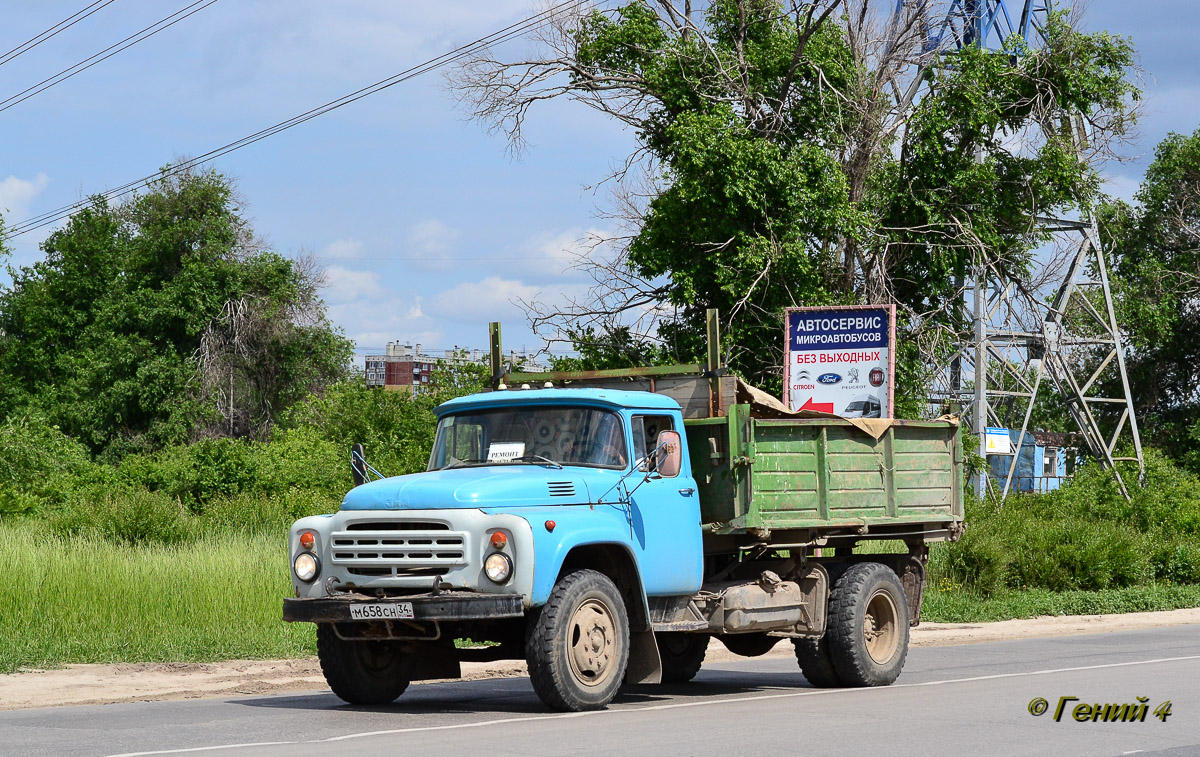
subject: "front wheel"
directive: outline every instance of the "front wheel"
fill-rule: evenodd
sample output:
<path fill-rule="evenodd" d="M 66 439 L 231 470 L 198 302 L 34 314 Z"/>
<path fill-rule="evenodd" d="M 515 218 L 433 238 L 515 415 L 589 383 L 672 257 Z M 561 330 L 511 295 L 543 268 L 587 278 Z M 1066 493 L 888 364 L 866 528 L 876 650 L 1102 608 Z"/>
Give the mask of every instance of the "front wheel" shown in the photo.
<path fill-rule="evenodd" d="M 630 638 L 626 608 L 618 590 L 609 578 L 594 570 L 581 570 L 563 577 L 555 586 L 547 603 L 530 617 L 526 639 L 526 654 L 531 680 L 538 696 L 548 707 L 563 711 L 583 711 L 603 708 L 614 698 L 623 680 L 629 656 Z"/>
<path fill-rule="evenodd" d="M 351 704 L 360 705 L 376 705 L 390 703 L 401 695 L 410 683 L 415 661 L 413 657 L 403 651 L 400 641 L 347 641 L 338 637 L 332 624 L 317 624 L 317 647 L 320 666 L 330 688 L 338 697 Z"/>

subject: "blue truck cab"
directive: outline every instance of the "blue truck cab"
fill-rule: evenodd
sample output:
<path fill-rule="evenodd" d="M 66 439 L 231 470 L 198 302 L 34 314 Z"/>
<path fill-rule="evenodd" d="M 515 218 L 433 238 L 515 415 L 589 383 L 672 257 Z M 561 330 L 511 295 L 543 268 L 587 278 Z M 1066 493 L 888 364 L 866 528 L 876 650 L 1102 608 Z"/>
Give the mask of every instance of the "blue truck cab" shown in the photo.
<path fill-rule="evenodd" d="M 548 660 L 545 676 L 582 680 L 576 687 L 547 682 L 549 704 L 562 709 L 583 709 L 608 700 L 624 679 L 655 680 L 662 674 L 650 626 L 650 606 L 656 597 L 688 597 L 699 591 L 704 577 L 698 489 L 681 448 L 683 421 L 678 402 L 656 393 L 593 389 L 540 389 L 483 393 L 447 401 L 437 409 L 438 429 L 427 472 L 376 480 L 350 490 L 338 513 L 297 520 L 290 533 L 295 599 L 285 600 L 285 620 L 318 622 L 320 660 L 335 691 L 350 701 L 367 702 L 395 698 L 394 686 L 353 680 L 379 661 L 355 658 L 391 643 L 404 662 L 388 670 L 389 682 L 452 675 L 464 655 L 451 644 L 457 636 L 500 641 L 492 655 L 526 657 L 526 627 L 552 613 L 572 615 L 556 622 L 584 638 L 565 660 Z M 584 610 L 561 607 L 564 576 L 579 575 L 565 591 L 594 597 Z M 633 668 L 626 659 L 632 646 L 639 647 Z"/>

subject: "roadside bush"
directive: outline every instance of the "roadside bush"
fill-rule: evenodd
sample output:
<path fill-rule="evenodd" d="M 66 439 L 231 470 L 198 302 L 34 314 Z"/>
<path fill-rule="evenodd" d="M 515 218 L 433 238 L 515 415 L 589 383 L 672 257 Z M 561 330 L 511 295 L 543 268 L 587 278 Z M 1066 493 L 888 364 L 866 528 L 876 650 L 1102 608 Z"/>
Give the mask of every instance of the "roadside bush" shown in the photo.
<path fill-rule="evenodd" d="M 329 387 L 322 396 L 311 396 L 291 410 L 283 423 L 289 429 L 313 429 L 319 437 L 332 443 L 347 460 L 351 444 L 360 443 L 364 445 L 367 462 L 386 475 L 399 475 L 425 470 L 432 447 L 436 421 L 433 409 L 442 399 L 429 395 L 412 396 L 405 393 L 367 388 L 362 380 L 340 382 Z"/>
<path fill-rule="evenodd" d="M 227 439 L 207 439 L 186 446 L 172 447 L 150 455 L 134 455 L 126 458 L 119 467 L 121 481 L 128 486 L 162 493 L 178 501 L 194 514 L 203 513 L 219 500 L 249 495 L 271 496 L 295 490 L 314 490 L 339 499 L 351 486 L 348 452 L 343 455 L 336 445 L 322 438 L 315 428 L 277 430 L 270 442 L 251 442 Z"/>
<path fill-rule="evenodd" d="M 1058 591 L 1080 589 L 1094 590 L 1132 586 L 1150 577 L 1149 559 L 1144 537 L 1118 524 L 1073 518 L 1066 518 L 1058 521 L 1022 520 L 1016 534 L 1019 538 L 1011 543 L 1015 553 L 1009 566 L 1007 584 L 1011 587 L 1037 587 Z"/>
<path fill-rule="evenodd" d="M 1195 540 L 1179 538 L 1156 543 L 1151 553 L 1150 560 L 1153 573 L 1157 579 L 1175 583 L 1200 583 L 1200 545 Z"/>
<path fill-rule="evenodd" d="M 43 419 L 36 417 L 9 417 L 0 424 L 0 516 L 36 511 L 46 506 L 61 503 L 77 487 L 109 477 L 111 472 L 92 461 L 86 449 L 79 443 Z"/>
<path fill-rule="evenodd" d="M 291 429 L 277 429 L 269 443 L 254 444 L 250 451 L 250 461 L 254 472 L 253 481 L 243 490 L 275 495 L 298 489 L 324 492 L 339 499 L 351 486 L 349 447 L 343 448 L 322 437 L 316 429 L 308 427 Z"/>
<path fill-rule="evenodd" d="M 205 503 L 216 497 L 233 495 L 254 487 L 255 469 L 248 444 L 239 440 L 227 439 L 205 439 L 186 446 L 169 447 L 155 453 L 128 456 L 120 464 L 118 470 L 123 481 L 131 486 L 162 493 L 180 502 L 191 511 L 197 513 L 203 510 Z"/>
<path fill-rule="evenodd" d="M 1122 496 L 1111 473 L 1094 464 L 1083 467 L 1061 490 L 1039 496 L 1011 496 L 1002 508 L 995 501 L 967 502 L 967 532 L 958 543 L 938 546 L 931 557 L 930 574 L 987 597 L 1008 589 L 1038 588 L 1056 591 L 1114 589 L 1157 582 L 1200 583 L 1200 480 L 1154 450 L 1147 450 L 1146 485 L 1136 486 L 1136 470 L 1126 472 L 1125 480 L 1130 483 L 1131 501 Z"/>
<path fill-rule="evenodd" d="M 1127 501 L 1120 492 L 1111 473 L 1098 464 L 1085 465 L 1070 482 L 1058 491 L 1034 498 L 1036 509 L 1046 517 L 1065 511 L 1081 516 L 1104 521 L 1124 523 L 1144 533 L 1162 532 L 1168 534 L 1200 535 L 1200 478 L 1175 464 L 1157 450 L 1147 449 L 1145 453 L 1146 468 L 1145 485 L 1137 486 L 1137 468 L 1128 467 L 1123 472 L 1125 481 L 1129 483 L 1131 500 Z"/>
<path fill-rule="evenodd" d="M 949 584 L 964 585 L 986 596 L 1003 590 L 1008 584 L 1009 568 L 1014 557 L 1014 551 L 1005 533 L 990 524 L 986 515 L 986 503 L 968 502 L 966 515 L 967 529 L 958 542 L 936 545 L 931 551 L 929 570 L 932 579 L 945 578 Z"/>

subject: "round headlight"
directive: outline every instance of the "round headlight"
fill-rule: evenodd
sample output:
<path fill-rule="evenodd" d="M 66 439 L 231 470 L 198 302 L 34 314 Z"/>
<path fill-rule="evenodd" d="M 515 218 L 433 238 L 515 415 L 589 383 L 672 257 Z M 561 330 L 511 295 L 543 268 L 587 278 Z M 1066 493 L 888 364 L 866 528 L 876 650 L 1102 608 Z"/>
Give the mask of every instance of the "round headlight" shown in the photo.
<path fill-rule="evenodd" d="M 511 575 L 512 571 L 512 563 L 507 555 L 500 553 L 493 553 L 486 558 L 484 565 L 485 572 L 488 578 L 495 583 L 501 584 L 507 581 Z"/>
<path fill-rule="evenodd" d="M 301 581 L 308 582 L 312 582 L 318 575 L 320 568 L 319 560 L 315 555 L 309 552 L 303 552 L 296 557 L 294 563 L 294 570 L 295 574 Z"/>

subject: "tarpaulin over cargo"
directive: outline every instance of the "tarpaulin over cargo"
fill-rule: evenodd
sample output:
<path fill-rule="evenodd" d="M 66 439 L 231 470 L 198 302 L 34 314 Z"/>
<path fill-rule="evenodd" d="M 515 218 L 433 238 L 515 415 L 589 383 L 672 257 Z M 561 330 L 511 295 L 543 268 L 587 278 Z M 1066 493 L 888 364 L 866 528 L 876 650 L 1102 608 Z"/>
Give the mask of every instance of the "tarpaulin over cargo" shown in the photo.
<path fill-rule="evenodd" d="M 893 418 L 844 418 L 832 414 L 808 410 L 793 411 L 777 398 L 738 379 L 737 384 L 737 399 L 739 403 L 751 405 L 751 417 L 764 418 L 821 418 L 828 419 L 839 418 L 848 422 L 875 439 L 879 439 L 891 427 L 897 422 Z M 939 420 L 957 423 L 957 416 L 942 416 Z"/>

